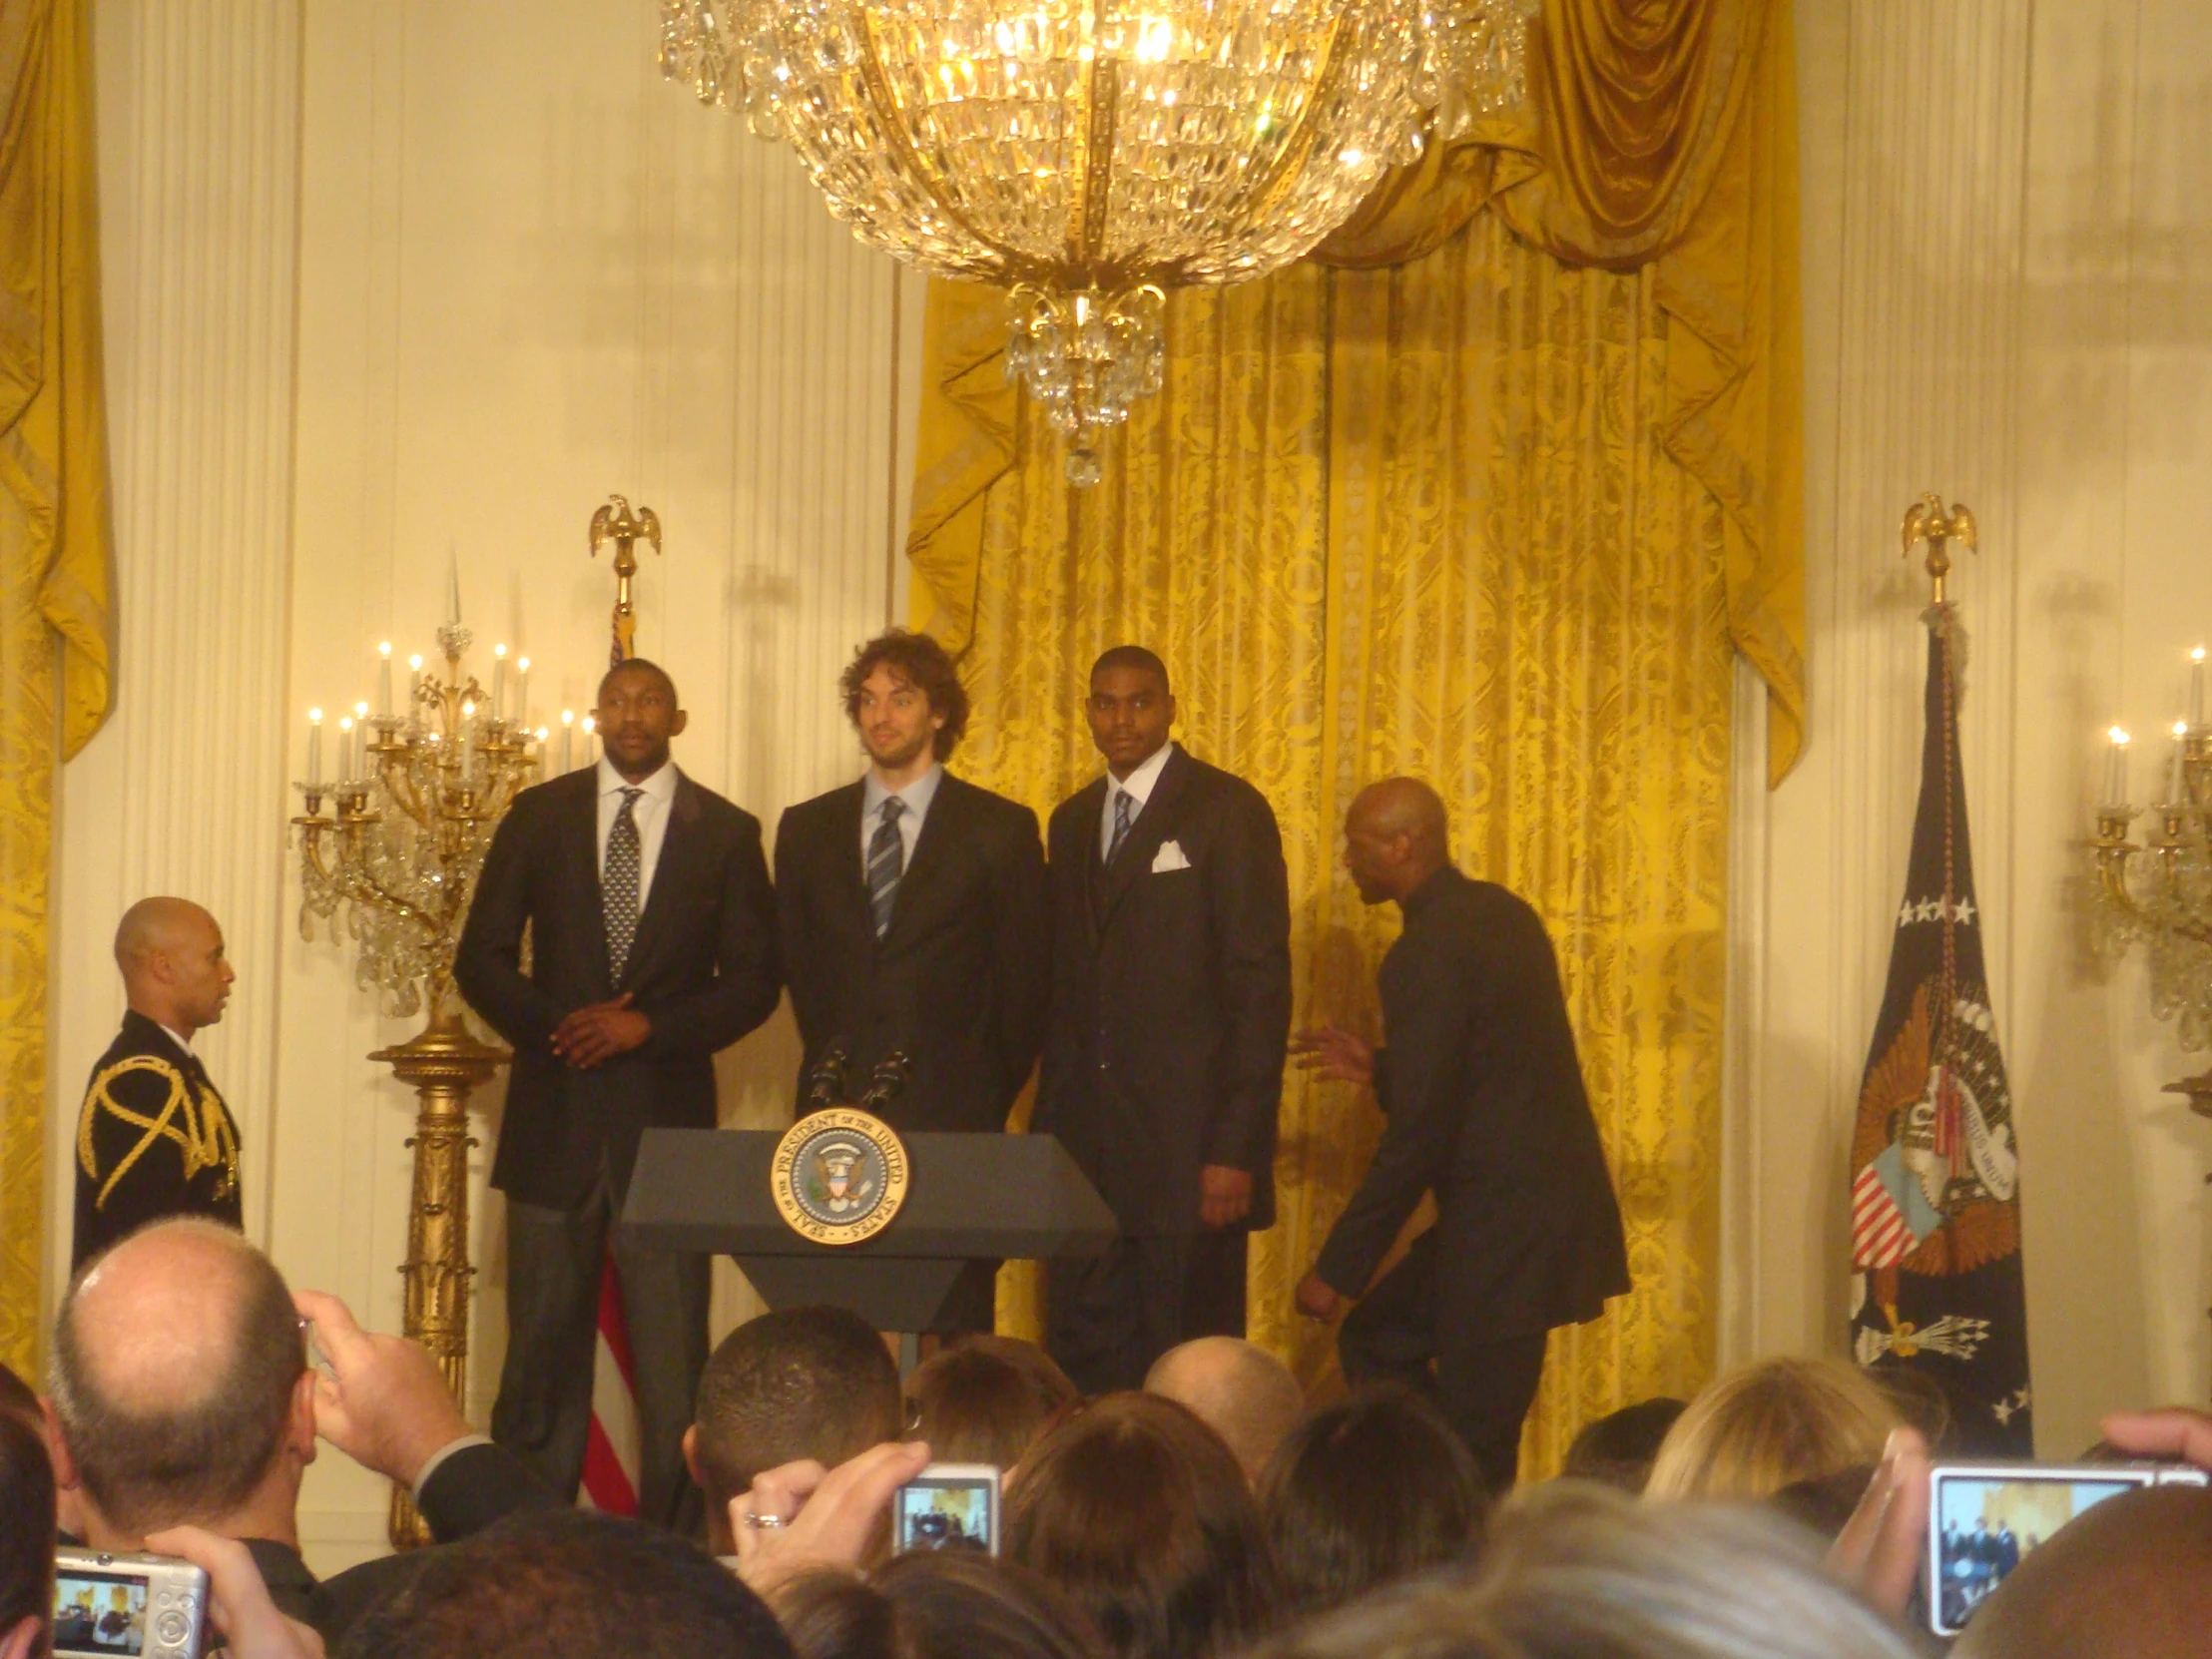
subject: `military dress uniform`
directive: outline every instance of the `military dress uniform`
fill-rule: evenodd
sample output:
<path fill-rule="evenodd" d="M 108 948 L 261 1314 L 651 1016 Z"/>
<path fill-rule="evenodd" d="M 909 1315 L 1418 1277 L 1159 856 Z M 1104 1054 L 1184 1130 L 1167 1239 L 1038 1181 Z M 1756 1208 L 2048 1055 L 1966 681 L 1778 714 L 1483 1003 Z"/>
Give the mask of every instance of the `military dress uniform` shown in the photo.
<path fill-rule="evenodd" d="M 126 1013 L 116 1040 L 95 1065 L 85 1095 L 78 1128 L 73 1270 L 123 1237 L 153 1220 L 178 1215 L 201 1216 L 234 1227 L 243 1227 L 237 1126 L 201 1062 L 158 1022 L 134 1010 Z"/>

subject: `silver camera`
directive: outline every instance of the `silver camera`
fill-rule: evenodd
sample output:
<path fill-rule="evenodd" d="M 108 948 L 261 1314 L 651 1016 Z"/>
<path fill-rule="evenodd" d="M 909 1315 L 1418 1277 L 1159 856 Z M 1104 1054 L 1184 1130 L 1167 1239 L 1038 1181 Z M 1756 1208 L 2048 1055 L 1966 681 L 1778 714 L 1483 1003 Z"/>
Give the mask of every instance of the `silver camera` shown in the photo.
<path fill-rule="evenodd" d="M 186 1560 L 147 1554 L 115 1554 L 65 1547 L 57 1552 L 53 1652 L 60 1659 L 200 1659 L 204 1648 L 209 1589 L 206 1572 Z"/>

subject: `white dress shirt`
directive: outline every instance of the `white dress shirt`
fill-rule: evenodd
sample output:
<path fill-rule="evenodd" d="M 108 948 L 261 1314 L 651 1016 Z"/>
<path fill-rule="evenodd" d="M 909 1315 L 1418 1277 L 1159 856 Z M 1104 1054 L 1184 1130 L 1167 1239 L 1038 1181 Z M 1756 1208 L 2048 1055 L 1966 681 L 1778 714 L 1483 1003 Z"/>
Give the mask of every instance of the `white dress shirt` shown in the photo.
<path fill-rule="evenodd" d="M 672 761 L 637 785 L 630 784 L 603 755 L 597 764 L 598 798 L 597 825 L 597 854 L 603 881 L 609 837 L 623 802 L 623 791 L 633 787 L 642 791 L 632 810 L 632 820 L 639 833 L 640 857 L 638 900 L 641 917 L 650 892 L 680 775 Z"/>
<path fill-rule="evenodd" d="M 1171 741 L 1163 746 L 1122 780 L 1116 780 L 1109 771 L 1106 781 L 1107 787 L 1102 807 L 1101 830 L 1098 844 L 1101 861 L 1104 861 L 1113 841 L 1117 796 L 1126 794 L 1132 801 L 1129 816 L 1132 830 L 1159 779 L 1164 768 L 1177 746 Z"/>
<path fill-rule="evenodd" d="M 882 804 L 895 795 L 905 807 L 897 822 L 902 844 L 900 871 L 910 868 L 922 826 L 944 770 L 934 762 L 922 775 L 896 792 L 887 790 L 871 768 L 864 778 L 859 849 L 863 879 L 867 865 L 870 841 L 879 827 Z"/>
<path fill-rule="evenodd" d="M 163 1023 L 156 1022 L 168 1037 L 189 1057 L 194 1057 L 191 1039 Z"/>

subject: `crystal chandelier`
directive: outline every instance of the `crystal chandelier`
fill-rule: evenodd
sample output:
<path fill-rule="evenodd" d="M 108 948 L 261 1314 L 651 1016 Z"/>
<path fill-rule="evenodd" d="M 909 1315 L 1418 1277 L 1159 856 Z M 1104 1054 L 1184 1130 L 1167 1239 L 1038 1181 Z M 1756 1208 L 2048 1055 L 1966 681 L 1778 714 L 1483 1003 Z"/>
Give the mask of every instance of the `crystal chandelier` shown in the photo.
<path fill-rule="evenodd" d="M 833 212 L 863 240 L 932 275 L 1008 287 L 1013 303 L 1006 367 L 1071 443 L 1066 473 L 1078 485 L 1097 481 L 1095 437 L 1162 385 L 1165 290 L 1180 285 L 1253 279 L 1300 258 L 1349 217 L 1385 170 L 1523 100 L 1526 31 L 1542 0 L 663 0 L 660 66 L 709 104 L 744 113 L 756 134 L 790 143 Z"/>
<path fill-rule="evenodd" d="M 2092 942 L 2100 954 L 2116 959 L 2139 942 L 2147 951 L 2151 1007 L 2156 1018 L 2175 1020 L 2181 1049 L 2192 1054 L 2212 1049 L 2212 725 L 2206 721 L 2206 650 L 2200 646 L 2192 654 L 2187 717 L 2173 723 L 2170 759 L 2159 767 L 2158 801 L 2145 810 L 2128 804 L 2128 733 L 2113 727 L 2093 851 L 2097 875 L 2091 912 Z M 2212 1070 L 2169 1087 L 2189 1097 L 2194 1110 L 2212 1116 Z M 2148 821 L 2141 841 L 2130 839 L 2131 823 L 2140 816 Z"/>

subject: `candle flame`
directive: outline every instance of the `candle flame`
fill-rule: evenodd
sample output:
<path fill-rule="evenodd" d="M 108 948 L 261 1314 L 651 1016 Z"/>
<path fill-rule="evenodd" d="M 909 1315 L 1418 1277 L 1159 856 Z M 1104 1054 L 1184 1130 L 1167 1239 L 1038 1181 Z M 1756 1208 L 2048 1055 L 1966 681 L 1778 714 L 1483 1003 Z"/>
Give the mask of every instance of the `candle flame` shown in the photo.
<path fill-rule="evenodd" d="M 595 731 L 596 723 L 594 717 L 588 714 L 582 720 L 582 728 L 588 734 Z"/>
<path fill-rule="evenodd" d="M 388 641 L 379 642 L 378 650 L 381 657 L 388 659 L 392 652 L 392 644 Z"/>
<path fill-rule="evenodd" d="M 348 732 L 352 730 L 355 721 L 350 717 L 341 717 L 338 723 L 338 729 L 342 732 Z"/>
<path fill-rule="evenodd" d="M 2188 723 L 2184 720 L 2177 720 L 2171 728 L 2172 734 L 2178 739 L 2186 738 L 2189 730 Z"/>
<path fill-rule="evenodd" d="M 364 701 L 357 701 L 354 707 L 354 714 L 357 719 L 365 720 L 368 713 L 368 704 Z"/>
<path fill-rule="evenodd" d="M 464 718 L 473 718 L 476 706 L 473 701 L 464 701 L 462 705 L 462 711 Z"/>
<path fill-rule="evenodd" d="M 561 713 L 560 718 L 563 725 L 568 726 L 573 725 L 575 717 L 572 710 L 564 709 Z"/>
<path fill-rule="evenodd" d="M 542 743 L 547 740 L 549 735 L 546 728 L 540 727 L 537 730 L 535 735 L 538 741 Z"/>
<path fill-rule="evenodd" d="M 2109 729 L 2108 735 L 2112 744 L 2117 747 L 2126 747 L 2130 742 L 2130 735 L 2123 729 L 2115 725 Z"/>
<path fill-rule="evenodd" d="M 522 673 L 527 673 L 530 666 L 530 660 L 526 657 L 520 657 L 517 662 L 518 671 Z"/>
<path fill-rule="evenodd" d="M 321 709 L 317 708 L 311 708 L 308 712 L 308 718 L 311 724 L 320 724 L 323 717 Z"/>
<path fill-rule="evenodd" d="M 411 671 L 419 673 L 423 664 L 423 659 L 420 654 L 410 655 L 409 664 Z"/>
<path fill-rule="evenodd" d="M 493 652 L 495 658 L 503 659 L 507 654 L 507 648 L 505 644 L 500 643 L 494 645 Z"/>

